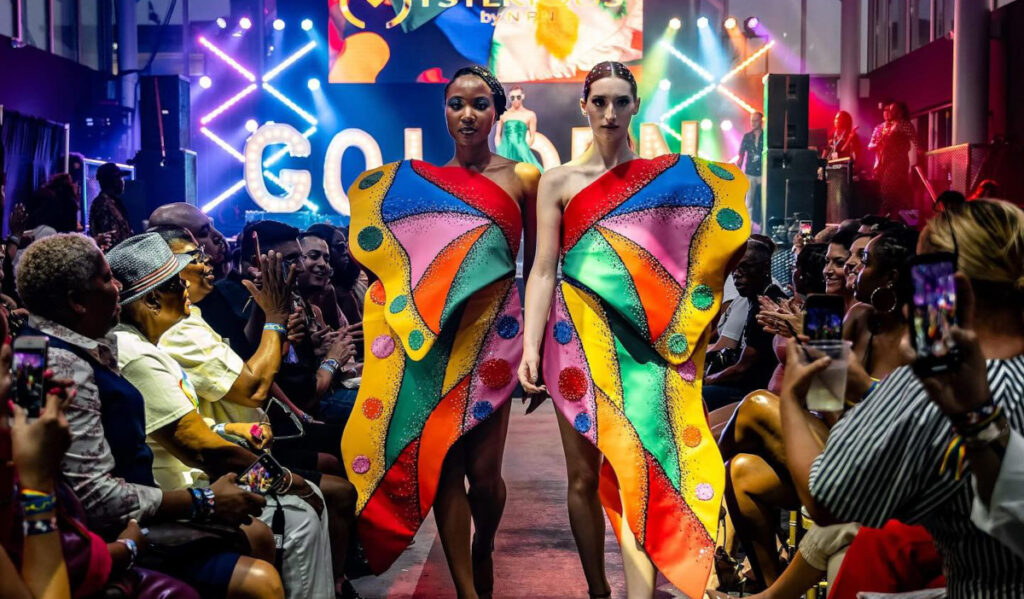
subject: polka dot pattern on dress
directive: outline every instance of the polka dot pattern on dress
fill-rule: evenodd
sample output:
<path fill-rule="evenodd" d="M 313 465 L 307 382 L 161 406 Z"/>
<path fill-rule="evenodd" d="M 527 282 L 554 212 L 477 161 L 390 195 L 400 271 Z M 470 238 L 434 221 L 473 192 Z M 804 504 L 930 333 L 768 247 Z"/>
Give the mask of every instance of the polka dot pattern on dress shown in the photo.
<path fill-rule="evenodd" d="M 558 389 L 562 396 L 568 401 L 576 402 L 582 399 L 586 393 L 588 388 L 588 383 L 587 378 L 583 371 L 576 367 L 567 367 L 560 372 L 558 378 Z"/>
<path fill-rule="evenodd" d="M 493 412 L 493 405 L 487 401 L 481 401 L 474 404 L 471 409 L 471 413 L 474 419 L 481 421 L 487 419 Z"/>
<path fill-rule="evenodd" d="M 383 414 L 383 404 L 381 400 L 372 396 L 366 400 L 363 405 L 362 410 L 365 417 L 370 420 L 376 420 Z"/>
<path fill-rule="evenodd" d="M 702 439 L 702 435 L 699 429 L 694 426 L 690 425 L 683 428 L 682 437 L 684 443 L 687 447 L 694 448 L 698 446 Z"/>
<path fill-rule="evenodd" d="M 708 163 L 707 168 L 716 176 L 724 180 L 730 181 L 734 179 L 734 175 L 726 169 L 716 164 L 712 163 Z"/>
<path fill-rule="evenodd" d="M 671 335 L 668 341 L 668 350 L 674 354 L 681 354 L 686 352 L 688 348 L 688 343 L 685 335 L 678 333 Z"/>
<path fill-rule="evenodd" d="M 696 287 L 693 292 L 691 298 L 692 305 L 703 312 L 711 308 L 714 302 L 714 295 L 712 290 L 708 285 L 702 284 Z"/>
<path fill-rule="evenodd" d="M 512 379 L 512 372 L 510 364 L 505 360 L 501 358 L 488 360 L 482 363 L 479 370 L 480 380 L 488 387 L 492 389 L 499 389 L 504 387 L 510 383 Z"/>
<path fill-rule="evenodd" d="M 373 303 L 382 306 L 386 303 L 386 295 L 384 287 L 380 280 L 376 281 L 370 286 L 369 291 L 370 298 Z"/>
<path fill-rule="evenodd" d="M 730 208 L 725 208 L 717 212 L 716 219 L 719 225 L 724 229 L 730 231 L 738 230 L 743 225 L 743 217 L 737 212 Z"/>
<path fill-rule="evenodd" d="M 384 175 L 384 171 L 377 171 L 366 176 L 360 180 L 359 185 L 359 189 L 364 190 L 368 189 L 378 183 Z"/>
<path fill-rule="evenodd" d="M 509 315 L 504 315 L 498 320 L 496 328 L 498 336 L 504 339 L 514 339 L 519 332 L 520 327 L 517 319 Z"/>
<path fill-rule="evenodd" d="M 383 233 L 377 226 L 368 226 L 359 231 L 357 235 L 357 242 L 360 248 L 367 252 L 371 252 L 379 248 L 383 241 Z"/>
<path fill-rule="evenodd" d="M 578 413 L 574 420 L 574 429 L 583 434 L 589 432 L 592 426 L 591 417 L 586 413 Z"/>
<path fill-rule="evenodd" d="M 707 501 L 711 500 L 714 496 L 714 490 L 711 484 L 707 483 L 701 483 L 696 486 L 696 495 L 699 500 L 703 501 Z"/>
<path fill-rule="evenodd" d="M 359 455 L 354 458 L 352 462 L 352 469 L 355 473 L 360 474 L 365 474 L 370 468 L 370 461 L 368 457 L 364 455 Z"/>
<path fill-rule="evenodd" d="M 409 333 L 408 340 L 408 344 L 411 349 L 415 351 L 421 348 L 425 340 L 423 333 L 419 330 L 413 330 Z"/>
<path fill-rule="evenodd" d="M 385 359 L 391 355 L 395 348 L 395 343 L 393 338 L 389 335 L 380 335 L 371 342 L 371 352 L 377 359 Z"/>
<path fill-rule="evenodd" d="M 553 335 L 555 339 L 559 344 L 564 345 L 568 344 L 572 340 L 573 332 L 571 325 L 566 320 L 560 320 L 553 326 Z"/>
<path fill-rule="evenodd" d="M 392 314 L 398 314 L 406 308 L 408 304 L 408 296 L 403 294 L 395 297 L 391 302 L 389 309 Z"/>

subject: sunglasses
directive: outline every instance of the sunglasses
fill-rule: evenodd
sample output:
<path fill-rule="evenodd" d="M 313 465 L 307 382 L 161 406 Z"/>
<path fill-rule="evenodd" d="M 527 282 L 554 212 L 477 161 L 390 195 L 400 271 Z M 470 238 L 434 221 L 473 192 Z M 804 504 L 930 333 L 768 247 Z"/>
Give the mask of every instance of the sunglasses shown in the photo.
<path fill-rule="evenodd" d="M 187 255 L 192 257 L 192 263 L 197 264 L 204 264 L 208 261 L 208 256 L 205 251 L 201 246 L 196 249 L 191 251 L 186 252 L 182 255 Z"/>
<path fill-rule="evenodd" d="M 176 275 L 158 287 L 158 291 L 169 293 L 179 293 L 185 289 L 185 282 L 180 277 Z"/>

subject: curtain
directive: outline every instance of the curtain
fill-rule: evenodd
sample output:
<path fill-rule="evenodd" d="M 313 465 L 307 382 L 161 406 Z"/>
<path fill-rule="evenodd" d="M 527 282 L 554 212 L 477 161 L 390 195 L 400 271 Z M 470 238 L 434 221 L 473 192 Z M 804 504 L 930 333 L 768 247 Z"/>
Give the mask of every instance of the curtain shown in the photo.
<path fill-rule="evenodd" d="M 3 186 L 6 199 L 3 203 L 3 235 L 7 236 L 9 214 L 13 205 L 24 200 L 53 174 L 63 172 L 65 149 L 65 125 L 7 110 L 3 110 L 0 128 L 0 166 L 4 176 L 0 182 Z"/>

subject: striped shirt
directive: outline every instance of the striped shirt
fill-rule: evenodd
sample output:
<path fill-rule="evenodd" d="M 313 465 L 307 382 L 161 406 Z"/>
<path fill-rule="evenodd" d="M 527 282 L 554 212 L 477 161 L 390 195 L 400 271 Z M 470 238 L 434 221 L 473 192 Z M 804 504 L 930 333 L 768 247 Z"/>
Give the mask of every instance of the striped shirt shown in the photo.
<path fill-rule="evenodd" d="M 968 475 L 956 480 L 956 459 L 940 474 L 944 456 L 953 435 L 947 418 L 929 401 L 923 387 L 909 367 L 899 368 L 883 381 L 867 399 L 854 408 L 833 428 L 824 451 L 813 463 L 809 487 L 814 500 L 839 520 L 859 522 L 867 526 L 880 527 L 891 517 L 910 524 L 921 523 L 930 531 L 943 558 L 950 599 L 1018 599 L 1024 596 L 1024 562 L 1003 545 L 974 526 L 970 519 L 974 492 Z M 1024 432 L 1024 354 L 1008 360 L 994 360 L 987 362 L 987 376 L 994 401 L 1003 407 L 1012 429 Z"/>

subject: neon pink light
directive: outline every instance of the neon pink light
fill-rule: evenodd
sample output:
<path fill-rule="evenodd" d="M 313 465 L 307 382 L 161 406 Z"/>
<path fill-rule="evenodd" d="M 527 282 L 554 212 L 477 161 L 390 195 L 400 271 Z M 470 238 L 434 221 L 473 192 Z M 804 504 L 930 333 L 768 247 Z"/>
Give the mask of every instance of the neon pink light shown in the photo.
<path fill-rule="evenodd" d="M 200 119 L 200 124 L 205 126 L 258 88 L 257 84 L 252 83 L 234 96 L 230 98 L 212 111 Z"/>
<path fill-rule="evenodd" d="M 207 48 L 219 58 L 233 68 L 250 82 L 256 82 L 256 77 L 252 72 L 241 65 L 231 57 L 203 36 L 200 36 L 198 40 L 201 44 Z"/>

